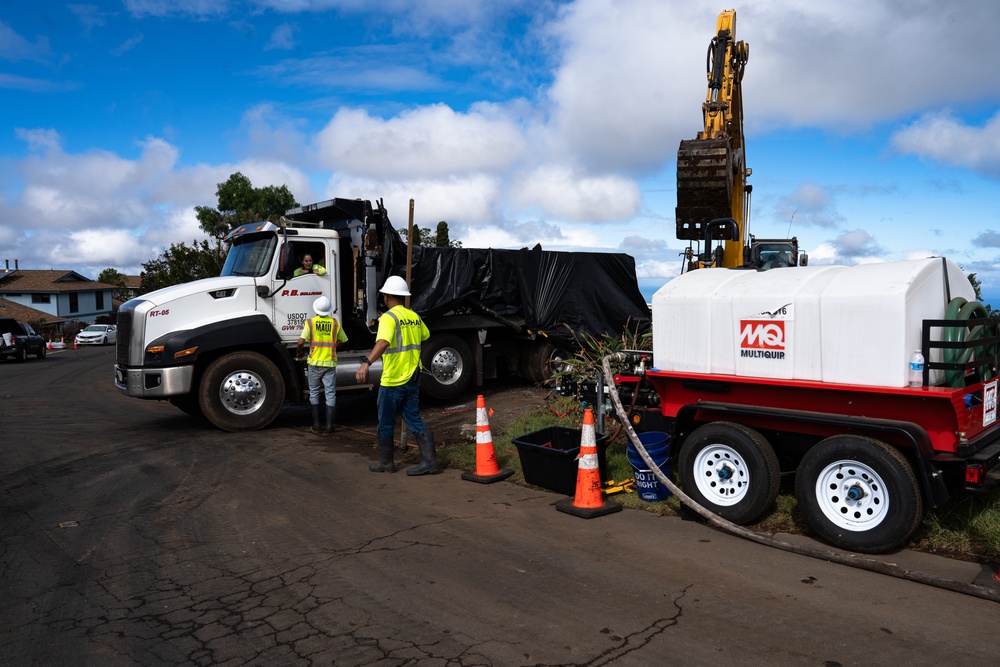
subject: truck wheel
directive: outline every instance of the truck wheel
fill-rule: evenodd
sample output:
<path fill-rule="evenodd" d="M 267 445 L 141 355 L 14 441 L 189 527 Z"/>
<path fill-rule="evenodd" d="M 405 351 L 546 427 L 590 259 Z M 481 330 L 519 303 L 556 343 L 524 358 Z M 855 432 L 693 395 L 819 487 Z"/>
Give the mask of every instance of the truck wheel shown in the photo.
<path fill-rule="evenodd" d="M 852 435 L 839 435 L 822 440 L 806 452 L 796 472 L 796 495 L 799 507 L 812 529 L 825 541 L 837 547 L 861 553 L 882 553 L 898 546 L 907 540 L 920 523 L 923 515 L 922 497 L 913 469 L 898 450 L 876 439 Z"/>
<path fill-rule="evenodd" d="M 15 358 L 17 362 L 25 362 L 28 356 L 27 351 L 26 345 L 20 348 L 15 354 Z"/>
<path fill-rule="evenodd" d="M 557 373 L 562 370 L 560 362 L 572 355 L 550 342 L 542 341 L 534 344 L 529 355 L 530 362 L 527 368 L 528 379 L 537 384 L 542 384 L 548 381 Z"/>
<path fill-rule="evenodd" d="M 46 344 L 42 344 L 38 352 L 36 354 L 36 358 L 41 359 L 45 358 L 47 352 L 47 348 Z"/>
<path fill-rule="evenodd" d="M 285 390 L 283 378 L 274 364 L 263 355 L 252 352 L 239 352 L 226 355 L 212 362 L 205 371 L 198 389 L 198 402 L 204 415 L 212 424 L 225 431 L 239 431 L 260 429 L 271 423 L 277 415 L 283 403 Z"/>
<path fill-rule="evenodd" d="M 471 383 L 473 371 L 472 355 L 468 346 L 459 336 L 452 334 L 431 335 L 431 337 L 421 345 L 421 359 L 424 371 L 421 380 L 421 390 L 436 399 L 449 399 L 457 397 L 465 391 Z"/>
<path fill-rule="evenodd" d="M 766 440 L 760 433 L 741 424 L 729 422 L 715 422 L 698 427 L 685 441 L 679 456 L 681 479 L 684 490 L 696 502 L 731 522 L 742 524 L 753 522 L 765 513 L 775 501 L 779 490 L 780 472 L 776 455 Z"/>

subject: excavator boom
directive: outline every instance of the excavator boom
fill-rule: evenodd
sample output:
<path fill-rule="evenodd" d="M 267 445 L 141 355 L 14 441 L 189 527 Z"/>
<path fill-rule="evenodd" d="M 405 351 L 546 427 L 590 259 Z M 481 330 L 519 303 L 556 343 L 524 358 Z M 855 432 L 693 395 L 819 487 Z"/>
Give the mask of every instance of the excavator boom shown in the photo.
<path fill-rule="evenodd" d="M 750 172 L 745 166 L 741 83 L 749 52 L 748 44 L 735 40 L 735 10 L 726 10 L 718 16 L 716 35 L 709 46 L 707 68 L 708 89 L 703 107 L 704 128 L 695 139 L 682 141 L 678 150 L 677 173 L 676 235 L 679 240 L 708 241 L 706 234 L 713 239 L 726 239 L 722 265 L 729 267 L 743 266 L 744 260 L 743 248 L 746 242 L 746 179 Z M 708 227 L 711 220 L 730 217 L 736 224 L 739 238 L 730 238 L 727 226 Z"/>

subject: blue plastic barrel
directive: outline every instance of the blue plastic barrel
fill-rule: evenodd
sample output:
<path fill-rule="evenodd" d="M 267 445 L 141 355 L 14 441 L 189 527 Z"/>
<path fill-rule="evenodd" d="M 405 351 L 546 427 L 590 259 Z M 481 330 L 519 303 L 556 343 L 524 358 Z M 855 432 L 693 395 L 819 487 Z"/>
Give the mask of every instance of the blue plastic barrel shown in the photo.
<path fill-rule="evenodd" d="M 627 457 L 634 470 L 635 487 L 638 494 L 641 499 L 648 502 L 655 502 L 665 500 L 672 495 L 668 488 L 660 481 L 639 454 L 631 440 L 627 448 Z M 640 441 L 653 461 L 666 477 L 670 478 L 671 470 L 669 462 L 669 437 L 667 433 L 655 431 L 638 433 Z"/>

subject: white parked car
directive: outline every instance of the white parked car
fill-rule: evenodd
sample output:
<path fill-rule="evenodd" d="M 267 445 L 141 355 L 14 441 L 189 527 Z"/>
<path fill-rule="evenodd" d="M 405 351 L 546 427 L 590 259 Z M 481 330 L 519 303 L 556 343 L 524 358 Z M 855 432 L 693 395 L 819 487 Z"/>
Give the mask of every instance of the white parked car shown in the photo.
<path fill-rule="evenodd" d="M 116 343 L 117 331 L 115 325 L 98 324 L 94 324 L 87 327 L 78 333 L 74 342 L 78 345 L 95 344 L 104 345 Z"/>

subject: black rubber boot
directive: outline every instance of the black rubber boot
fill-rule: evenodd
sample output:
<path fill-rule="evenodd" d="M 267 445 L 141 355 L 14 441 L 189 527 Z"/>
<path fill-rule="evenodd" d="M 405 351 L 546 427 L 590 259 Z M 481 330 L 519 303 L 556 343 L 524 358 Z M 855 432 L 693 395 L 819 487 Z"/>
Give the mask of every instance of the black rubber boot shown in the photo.
<path fill-rule="evenodd" d="M 336 408 L 328 406 L 326 408 L 326 433 L 331 434 L 335 432 L 334 421 L 335 420 Z"/>
<path fill-rule="evenodd" d="M 379 462 L 374 462 L 369 464 L 369 470 L 372 472 L 382 473 L 380 472 L 393 473 L 397 471 L 394 462 L 394 446 L 393 437 L 391 436 L 378 436 L 378 442 Z"/>
<path fill-rule="evenodd" d="M 424 431 L 415 435 L 421 456 L 421 462 L 417 466 L 407 469 L 407 474 L 412 476 L 428 474 L 435 474 L 441 472 L 437 465 L 436 460 L 435 447 L 433 433 L 429 431 Z"/>
<path fill-rule="evenodd" d="M 319 405 L 311 405 L 313 421 L 312 428 L 313 431 L 319 431 L 320 427 L 320 416 Z"/>

